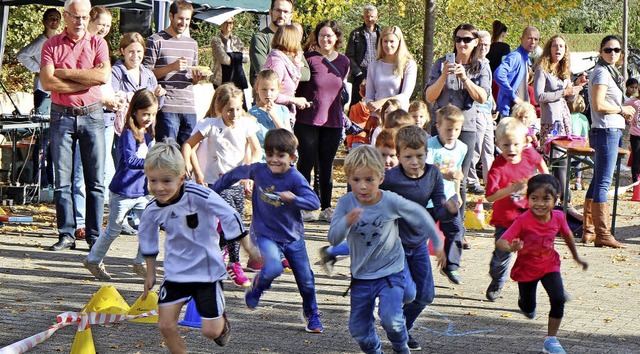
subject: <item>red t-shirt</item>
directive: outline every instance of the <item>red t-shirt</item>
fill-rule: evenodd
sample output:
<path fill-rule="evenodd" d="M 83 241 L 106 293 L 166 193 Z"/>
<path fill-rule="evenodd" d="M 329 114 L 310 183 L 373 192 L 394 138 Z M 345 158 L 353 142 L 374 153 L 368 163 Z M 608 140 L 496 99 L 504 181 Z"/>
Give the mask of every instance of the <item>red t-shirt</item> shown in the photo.
<path fill-rule="evenodd" d="M 486 188 L 486 195 L 490 196 L 494 194 L 499 190 L 508 186 L 513 182 L 526 178 L 528 179 L 536 173 L 536 166 L 540 164 L 542 160 L 541 156 L 538 152 L 531 148 L 525 148 L 522 153 L 522 158 L 520 162 L 515 164 L 506 161 L 502 155 L 498 156 L 493 163 L 488 173 Z M 522 193 L 503 198 L 495 201 L 492 207 L 493 211 L 491 219 L 491 225 L 507 228 L 511 226 L 516 217 L 521 214 L 518 209 L 528 208 L 528 204 L 524 195 L 524 190 Z"/>
<path fill-rule="evenodd" d="M 501 238 L 511 243 L 515 238 L 519 238 L 523 244 L 523 248 L 517 252 L 517 257 L 511 272 L 511 278 L 518 282 L 528 282 L 540 279 L 546 274 L 560 271 L 560 259 L 559 255 L 554 248 L 554 241 L 557 234 L 565 235 L 569 235 L 571 231 L 567 223 L 566 216 L 561 210 L 553 210 L 551 220 L 545 223 L 541 222 L 534 216 L 529 209 L 515 220 Z"/>
<path fill-rule="evenodd" d="M 86 31 L 84 36 L 75 42 L 68 36 L 66 30 L 61 33 L 52 37 L 45 42 L 42 49 L 41 62 L 41 67 L 52 65 L 57 69 L 90 69 L 95 67 L 101 63 L 109 63 L 109 53 L 107 43 L 103 38 L 93 35 Z M 63 93 L 51 92 L 51 102 L 61 105 L 75 107 L 79 107 L 86 106 L 101 101 L 102 96 L 100 89 L 100 85 L 95 85 L 86 90 L 70 93 Z"/>

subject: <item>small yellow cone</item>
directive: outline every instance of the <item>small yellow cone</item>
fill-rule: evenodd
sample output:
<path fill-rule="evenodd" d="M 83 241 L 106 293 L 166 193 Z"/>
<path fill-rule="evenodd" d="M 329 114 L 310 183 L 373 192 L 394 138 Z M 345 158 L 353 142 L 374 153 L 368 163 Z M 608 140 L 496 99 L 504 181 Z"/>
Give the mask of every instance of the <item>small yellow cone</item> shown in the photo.
<path fill-rule="evenodd" d="M 96 354 L 92 333 L 90 328 L 80 332 L 77 332 L 71 349 L 70 354 Z"/>
<path fill-rule="evenodd" d="M 483 228 L 483 222 L 479 220 L 477 216 L 473 211 L 469 210 L 465 211 L 465 216 L 464 225 L 466 229 L 478 230 L 482 230 Z"/>
<path fill-rule="evenodd" d="M 109 285 L 110 286 L 103 286 L 95 293 L 91 299 L 82 310 L 82 312 L 94 312 L 106 314 L 125 315 L 129 311 L 130 307 L 119 293 L 113 286 Z"/>
<path fill-rule="evenodd" d="M 157 293 L 153 292 L 149 292 L 146 300 L 142 300 L 142 295 L 138 298 L 134 304 L 132 305 L 127 314 L 130 315 L 136 315 L 158 309 L 158 297 Z M 158 319 L 158 315 L 152 316 L 131 320 L 131 322 L 150 323 L 157 323 Z"/>

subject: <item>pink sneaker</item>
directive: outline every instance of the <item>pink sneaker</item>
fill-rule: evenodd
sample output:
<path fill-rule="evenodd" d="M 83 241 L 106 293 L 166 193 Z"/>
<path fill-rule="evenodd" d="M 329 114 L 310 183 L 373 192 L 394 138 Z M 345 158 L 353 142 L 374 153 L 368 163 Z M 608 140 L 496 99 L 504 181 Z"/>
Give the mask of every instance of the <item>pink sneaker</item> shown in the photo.
<path fill-rule="evenodd" d="M 284 271 L 284 272 L 289 273 L 293 272 L 288 261 L 286 258 L 283 258 L 282 260 L 282 264 Z"/>
<path fill-rule="evenodd" d="M 260 260 L 249 259 L 247 263 L 246 270 L 252 272 L 258 272 L 261 270 L 262 266 L 262 264 Z"/>
<path fill-rule="evenodd" d="M 244 273 L 241 266 L 239 262 L 234 263 L 228 263 L 226 270 L 229 278 L 233 280 L 236 285 L 242 287 L 247 287 L 251 285 L 249 280 Z"/>

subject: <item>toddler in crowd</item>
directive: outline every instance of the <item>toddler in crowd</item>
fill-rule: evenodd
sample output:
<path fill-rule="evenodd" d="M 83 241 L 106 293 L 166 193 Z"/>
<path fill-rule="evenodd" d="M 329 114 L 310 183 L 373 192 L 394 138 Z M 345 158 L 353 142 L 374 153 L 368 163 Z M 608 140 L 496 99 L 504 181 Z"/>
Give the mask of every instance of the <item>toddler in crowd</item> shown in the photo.
<path fill-rule="evenodd" d="M 511 113 L 512 117 L 517 119 L 521 121 L 527 128 L 526 139 L 527 146 L 536 149 L 539 147 L 538 139 L 536 133 L 535 125 L 538 120 L 536 113 L 535 107 L 531 104 L 526 102 L 522 102 L 515 105 L 514 106 Z"/>
<path fill-rule="evenodd" d="M 566 353 L 556 337 L 564 312 L 564 305 L 567 300 L 560 271 L 560 256 L 554 248 L 555 237 L 559 232 L 571 252 L 573 258 L 585 271 L 589 265 L 581 260 L 576 249 L 574 237 L 567 223 L 566 215 L 560 210 L 553 210 L 559 198 L 560 186 L 556 178 L 547 174 L 540 174 L 530 178 L 527 183 L 527 197 L 529 209 L 515 219 L 511 226 L 506 231 L 496 242 L 496 250 L 509 253 L 517 252 L 517 257 L 511 271 L 511 278 L 517 282 L 519 290 L 518 301 L 518 306 L 527 318 L 534 319 L 536 315 L 536 293 L 538 282 L 541 282 L 549 297 L 550 307 L 547 334 L 543 347 L 543 353 Z"/>
<path fill-rule="evenodd" d="M 491 225 L 495 226 L 494 237 L 496 241 L 502 236 L 520 214 L 523 209 L 527 208 L 527 201 L 524 197 L 528 179 L 534 175 L 536 171 L 540 173 L 549 174 L 548 169 L 540 154 L 532 149 L 525 148 L 527 128 L 522 122 L 514 118 L 508 117 L 502 119 L 496 129 L 496 143 L 501 152 L 496 158 L 489 172 L 486 187 L 486 200 L 493 203 L 493 212 L 491 220 Z M 506 280 L 506 274 L 510 261 L 511 253 L 495 249 L 492 256 L 489 273 L 492 280 L 486 291 L 486 296 L 489 301 L 495 301 L 499 296 Z"/>
<path fill-rule="evenodd" d="M 177 322 L 184 304 L 193 299 L 197 310 L 202 319 L 202 333 L 220 346 L 226 345 L 230 338 L 230 327 L 226 317 L 222 281 L 226 275 L 222 254 L 218 245 L 220 236 L 216 230 L 219 223 L 227 240 L 237 239 L 246 235 L 241 216 L 218 195 L 210 189 L 191 182 L 185 182 L 185 162 L 178 146 L 171 138 L 155 144 L 146 155 L 144 170 L 148 180 L 149 191 L 154 197 L 142 214 L 138 235 L 141 253 L 145 258 L 147 269 L 143 298 L 145 300 L 156 282 L 156 258 L 159 252 L 159 232 L 161 228 L 165 231 L 164 260 L 164 280 L 160 287 L 158 305 L 158 327 L 168 349 L 173 353 L 186 353 L 185 344 L 178 331 Z"/>
<path fill-rule="evenodd" d="M 366 79 L 359 85 L 359 93 L 363 99 L 361 101 L 350 107 L 349 114 L 349 118 L 351 122 L 358 125 L 364 129 L 367 124 L 368 120 L 370 116 L 370 112 L 365 102 Z M 370 142 L 367 138 L 367 133 L 363 130 L 362 132 L 356 135 L 347 135 L 347 148 L 350 149 L 358 146 L 364 144 L 369 144 Z"/>
<path fill-rule="evenodd" d="M 628 100 L 632 98 L 638 97 L 638 89 L 639 83 L 637 79 L 633 78 L 629 78 L 626 82 L 625 100 Z"/>
<path fill-rule="evenodd" d="M 458 139 L 464 122 L 464 116 L 461 109 L 449 104 L 437 111 L 436 118 L 436 127 L 438 135 L 432 137 L 428 140 L 427 163 L 435 165 L 440 171 L 444 179 L 443 184 L 443 195 L 448 200 L 455 200 L 457 205 L 462 205 L 462 201 L 459 195 L 463 176 L 462 169 L 462 163 L 468 151 L 468 147 Z M 447 258 L 446 267 L 440 271 L 454 284 L 462 284 L 458 270 L 460 266 L 461 257 L 463 248 L 464 228 L 461 214 L 465 211 L 460 209 L 460 213 L 452 213 L 454 217 L 440 218 L 440 229 L 445 237 L 444 251 Z M 434 197 L 426 203 L 428 208 L 438 207 Z"/>
<path fill-rule="evenodd" d="M 586 106 L 585 101 L 581 95 L 577 95 L 575 99 L 572 101 L 567 102 L 571 115 L 571 126 L 572 134 L 575 135 L 581 136 L 588 140 L 590 127 L 587 117 L 581 112 L 585 112 Z M 581 179 L 582 173 L 580 169 L 582 164 L 576 164 L 578 169 L 576 173 L 575 186 L 575 190 L 584 190 Z M 638 101 L 639 105 L 640 101 Z"/>
<path fill-rule="evenodd" d="M 398 109 L 388 113 L 385 118 L 385 123 L 383 129 L 398 129 L 402 127 L 411 125 L 415 125 L 415 119 L 406 111 L 402 109 Z"/>
<path fill-rule="evenodd" d="M 138 219 L 148 203 L 147 181 L 144 172 L 145 157 L 149 149 L 154 144 L 154 133 L 153 129 L 158 108 L 158 101 L 154 93 L 147 89 L 142 89 L 135 92 L 131 99 L 126 115 L 124 127 L 118 142 L 118 158 L 117 169 L 109 187 L 109 218 L 106 226 L 91 249 L 88 255 L 83 261 L 83 265 L 99 280 L 110 280 L 111 276 L 104 267 L 103 260 L 112 243 L 120 234 L 128 212 L 132 211 Z M 139 249 L 133 263 L 133 272 L 145 279 L 147 272 L 144 265 L 144 261 Z"/>
<path fill-rule="evenodd" d="M 291 131 L 290 118 L 289 110 L 286 106 L 276 103 L 275 101 L 279 94 L 280 90 L 280 79 L 275 71 L 267 69 L 259 72 L 256 79 L 254 86 L 257 96 L 257 103 L 253 107 L 249 109 L 248 113 L 257 119 L 258 127 L 256 134 L 261 147 L 264 149 L 264 139 L 266 134 L 269 130 L 282 128 Z M 266 161 L 263 155 L 262 163 Z"/>
<path fill-rule="evenodd" d="M 303 314 L 306 321 L 306 332 L 319 333 L 323 331 L 316 300 L 314 275 L 311 269 L 304 238 L 304 227 L 300 210 L 317 210 L 320 205 L 319 199 L 306 180 L 292 165 L 296 159 L 297 139 L 289 130 L 277 129 L 268 131 L 265 139 L 266 163 L 239 166 L 224 174 L 212 188 L 216 191 L 223 191 L 243 179 L 255 181 L 252 196 L 253 215 L 250 232 L 252 237 L 259 247 L 263 262 L 262 270 L 254 277 L 251 287 L 245 294 L 246 305 L 250 308 L 256 308 L 263 292 L 271 288 L 274 279 L 281 275 L 284 270 L 281 260 L 282 253 L 289 262 L 303 301 Z"/>
<path fill-rule="evenodd" d="M 405 260 L 402 242 L 398 236 L 398 218 L 407 222 L 408 226 L 416 230 L 434 230 L 433 222 L 425 208 L 392 192 L 380 190 L 379 187 L 384 178 L 384 162 L 380 154 L 372 146 L 364 145 L 352 150 L 346 157 L 344 170 L 352 190 L 338 200 L 328 235 L 329 242 L 336 246 L 346 238 L 351 252 L 351 307 L 349 323 L 349 331 L 364 352 L 381 352 L 381 343 L 374 326 L 374 312 L 377 303 L 380 321 L 395 352 L 408 353 L 408 335 L 403 308 L 408 271 L 405 267 Z M 434 238 L 434 249 L 442 254 L 442 244 L 439 238 Z M 443 265 L 443 258 L 439 258 L 439 266 Z"/>
<path fill-rule="evenodd" d="M 384 104 L 380 110 L 376 115 L 373 116 L 377 119 L 368 119 L 367 123 L 364 130 L 368 133 L 369 139 L 371 145 L 375 146 L 375 141 L 378 135 L 385 125 L 386 117 L 389 113 L 396 110 L 401 108 L 400 100 L 394 99 L 388 99 Z"/>
<path fill-rule="evenodd" d="M 425 132 L 429 132 L 431 129 L 429 125 L 430 117 L 427 105 L 421 100 L 416 100 L 411 102 L 408 109 L 408 113 L 414 118 L 415 124 L 425 131 Z"/>
<path fill-rule="evenodd" d="M 211 186 L 225 173 L 236 167 L 245 163 L 257 162 L 262 160 L 262 153 L 257 136 L 258 127 L 253 118 L 245 114 L 242 108 L 243 100 L 243 93 L 231 83 L 220 85 L 216 91 L 212 100 L 210 111 L 217 113 L 220 117 L 208 117 L 197 123 L 191 136 L 183 145 L 182 150 L 188 171 L 193 171 L 196 183 Z M 246 287 L 251 284 L 240 265 L 240 243 L 236 241 L 227 242 L 227 247 L 229 254 L 229 262 L 227 266 L 227 272 L 236 285 Z M 244 214 L 245 193 L 251 193 L 253 181 L 247 180 L 231 186 L 218 194 L 234 208 L 240 215 Z M 202 142 L 206 137 L 206 169 L 202 170 L 197 155 L 192 153 L 195 146 Z M 243 240 L 245 248 L 252 255 L 252 259 L 259 258 L 257 251 L 248 238 Z"/>

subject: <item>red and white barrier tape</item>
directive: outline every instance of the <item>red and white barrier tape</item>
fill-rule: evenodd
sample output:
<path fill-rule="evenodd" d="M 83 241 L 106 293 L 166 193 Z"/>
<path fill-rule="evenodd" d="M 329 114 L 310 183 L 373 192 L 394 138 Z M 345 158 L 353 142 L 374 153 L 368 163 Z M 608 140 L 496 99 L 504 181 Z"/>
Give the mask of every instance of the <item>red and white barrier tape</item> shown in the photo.
<path fill-rule="evenodd" d="M 0 349 L 0 354 L 19 354 L 23 353 L 48 339 L 59 329 L 70 325 L 77 324 L 77 331 L 80 332 L 95 324 L 104 324 L 125 321 L 159 315 L 155 309 L 138 315 L 114 315 L 91 312 L 87 313 L 81 312 L 73 312 L 71 311 L 59 314 L 57 317 L 57 323 L 51 326 L 46 330 Z"/>

